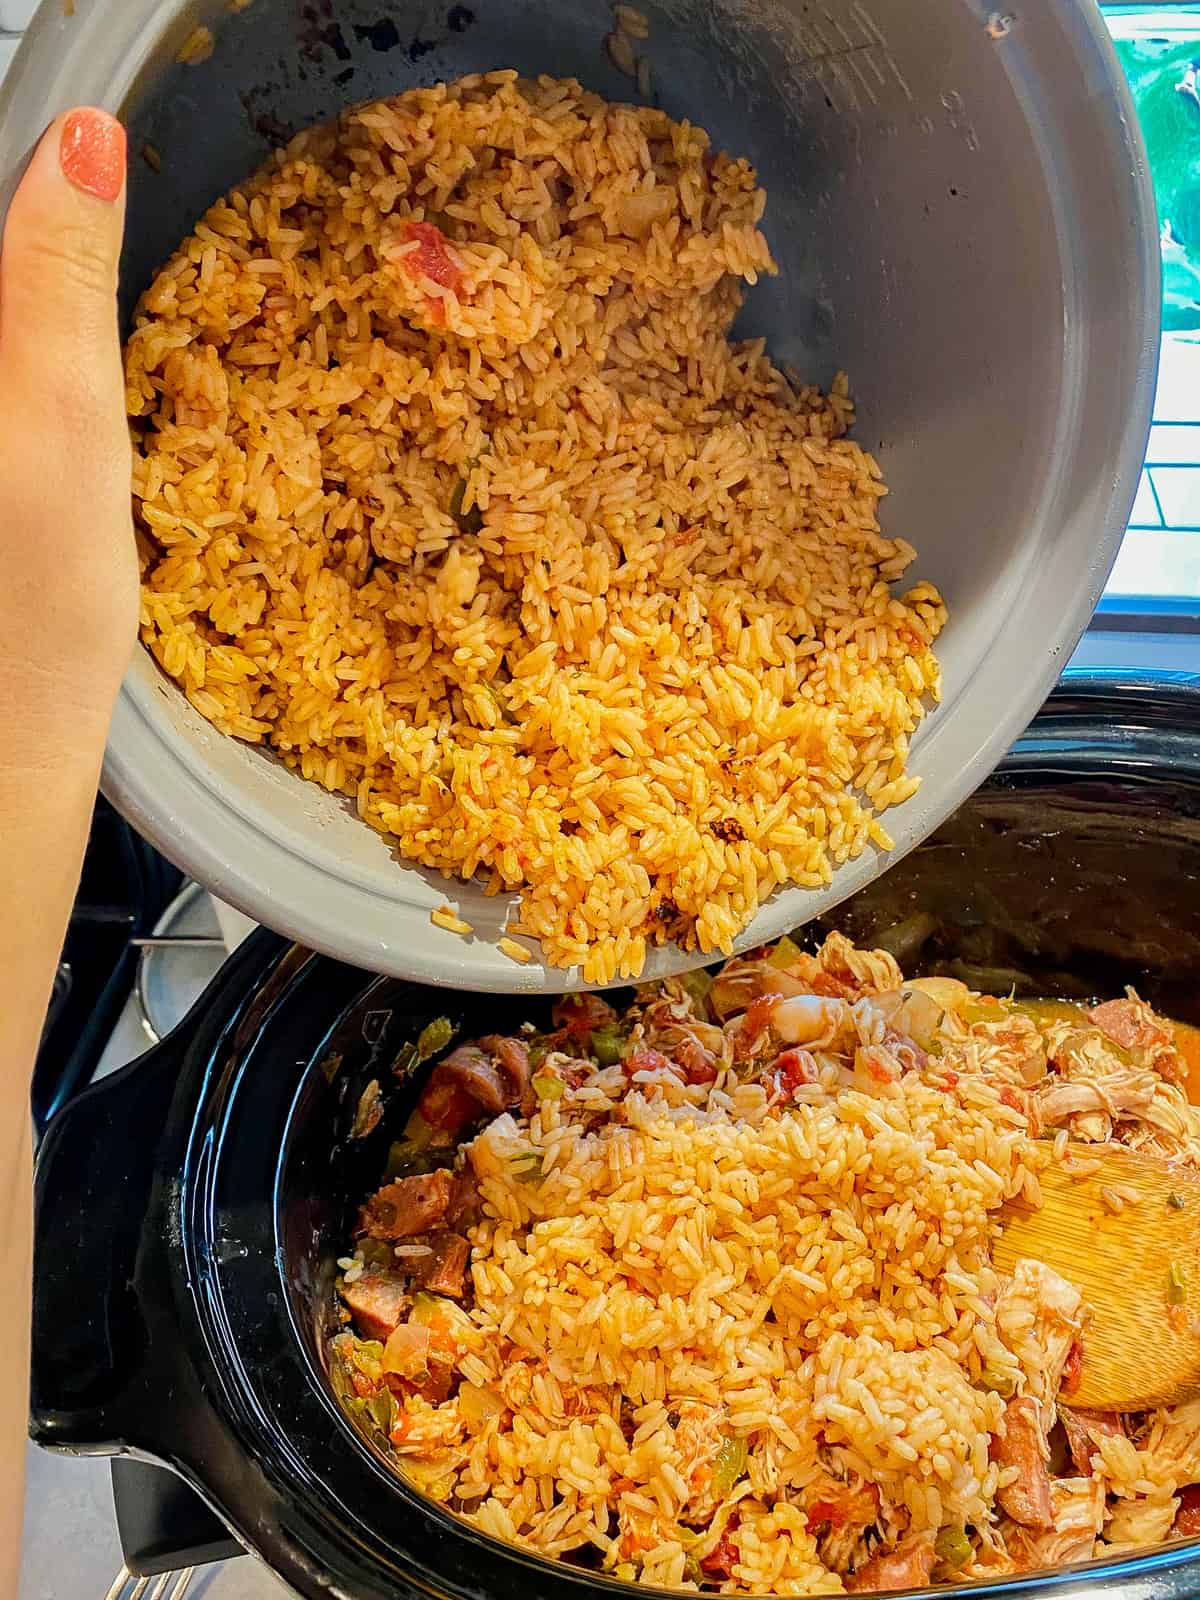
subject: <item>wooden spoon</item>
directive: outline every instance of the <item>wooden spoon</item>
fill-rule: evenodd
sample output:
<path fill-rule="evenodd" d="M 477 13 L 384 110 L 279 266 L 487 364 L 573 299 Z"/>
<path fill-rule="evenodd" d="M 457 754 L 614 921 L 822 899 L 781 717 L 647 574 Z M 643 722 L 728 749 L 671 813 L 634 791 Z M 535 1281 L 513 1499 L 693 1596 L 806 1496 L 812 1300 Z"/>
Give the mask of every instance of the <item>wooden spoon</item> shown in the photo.
<path fill-rule="evenodd" d="M 1044 1203 L 1038 1211 L 1017 1200 L 1004 1207 L 1005 1230 L 992 1255 L 999 1269 L 1009 1273 L 1019 1257 L 1038 1259 L 1080 1289 L 1091 1315 L 1083 1333 L 1081 1378 L 1068 1403 L 1103 1411 L 1135 1411 L 1200 1398 L 1200 1173 L 1132 1152 L 1118 1144 L 1070 1145 L 1063 1162 L 1055 1162 L 1039 1178 Z M 1137 1195 L 1115 1213 L 1103 1191 Z M 1084 1171 L 1100 1163 L 1093 1176 L 1071 1177 L 1075 1162 Z"/>

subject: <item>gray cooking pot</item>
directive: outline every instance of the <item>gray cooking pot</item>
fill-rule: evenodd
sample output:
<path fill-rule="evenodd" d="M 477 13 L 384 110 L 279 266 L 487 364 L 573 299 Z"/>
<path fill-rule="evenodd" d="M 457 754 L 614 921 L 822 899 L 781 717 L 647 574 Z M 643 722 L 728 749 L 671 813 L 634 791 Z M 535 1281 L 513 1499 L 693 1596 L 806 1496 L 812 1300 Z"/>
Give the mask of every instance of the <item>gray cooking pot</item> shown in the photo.
<path fill-rule="evenodd" d="M 924 787 L 887 821 L 901 854 L 929 833 L 986 776 L 1045 697 L 1092 612 L 1124 528 L 1144 450 L 1155 376 L 1160 281 L 1153 203 L 1130 101 L 1098 12 L 1089 0 L 1018 0 L 1011 15 L 978 0 L 645 0 L 650 29 L 637 81 L 621 73 L 604 48 L 614 18 L 603 0 L 256 0 L 241 12 L 219 0 L 82 0 L 68 18 L 60 0 L 45 0 L 0 95 L 0 175 L 11 177 L 50 115 L 84 100 L 121 110 L 131 133 L 129 229 L 122 288 L 124 312 L 203 209 L 292 131 L 350 102 L 497 65 L 577 77 L 612 99 L 649 94 L 757 165 L 770 195 L 766 229 L 782 274 L 750 294 L 742 328 L 766 335 L 774 353 L 823 383 L 844 366 L 861 401 L 858 435 L 879 456 L 891 487 L 884 527 L 919 547 L 919 572 L 942 587 L 952 614 L 941 644 L 945 700 L 915 738 L 911 762 Z M 377 971 L 482 990 L 547 990 L 573 986 L 578 976 L 515 965 L 493 947 L 506 905 L 401 864 L 341 803 L 264 756 L 216 734 L 140 651 L 120 697 L 105 769 L 106 792 L 166 854 L 238 908 L 309 945 Z M 874 851 L 840 870 L 828 890 L 779 893 L 746 932 L 743 945 L 783 932 L 861 889 L 887 862 Z M 481 937 L 468 943 L 428 921 L 449 890 Z M 185 66 L 175 57 L 199 23 L 216 36 L 211 59 Z M 648 976 L 683 969 L 690 959 L 667 947 L 649 960 Z"/>

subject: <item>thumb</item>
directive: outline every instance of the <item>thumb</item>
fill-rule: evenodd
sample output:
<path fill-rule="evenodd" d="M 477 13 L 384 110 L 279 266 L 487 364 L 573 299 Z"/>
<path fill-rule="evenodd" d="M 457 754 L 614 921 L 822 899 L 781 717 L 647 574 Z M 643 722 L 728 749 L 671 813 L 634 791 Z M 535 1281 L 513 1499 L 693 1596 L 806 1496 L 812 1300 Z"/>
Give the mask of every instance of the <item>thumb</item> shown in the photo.
<path fill-rule="evenodd" d="M 0 274 L 0 382 L 16 382 L 26 394 L 68 397 L 94 420 L 120 403 L 121 379 L 116 304 L 117 273 L 124 217 L 126 140 L 120 122 L 104 111 L 85 107 L 62 114 L 46 131 L 14 196 L 4 226 Z"/>

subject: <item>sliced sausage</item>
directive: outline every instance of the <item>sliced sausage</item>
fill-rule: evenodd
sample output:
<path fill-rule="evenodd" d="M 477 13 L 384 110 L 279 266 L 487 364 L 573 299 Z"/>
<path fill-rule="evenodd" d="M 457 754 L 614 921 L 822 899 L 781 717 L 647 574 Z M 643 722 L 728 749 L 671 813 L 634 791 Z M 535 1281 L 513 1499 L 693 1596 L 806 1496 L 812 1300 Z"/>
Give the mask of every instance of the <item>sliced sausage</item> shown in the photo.
<path fill-rule="evenodd" d="M 1164 1029 L 1155 1025 L 1148 1007 L 1128 999 L 1112 999 L 1093 1007 L 1088 1013 L 1088 1017 L 1112 1041 L 1126 1050 L 1145 1050 L 1169 1041 Z"/>
<path fill-rule="evenodd" d="M 932 1537 L 924 1534 L 903 1541 L 892 1551 L 877 1553 L 845 1581 L 847 1591 L 856 1593 L 889 1592 L 926 1586 L 933 1570 L 935 1555 Z"/>
<path fill-rule="evenodd" d="M 444 1231 L 431 1234 L 425 1242 L 429 1245 L 431 1254 L 412 1259 L 409 1268 L 413 1282 L 430 1292 L 458 1299 L 464 1296 L 466 1272 L 470 1256 L 470 1243 L 458 1233 Z"/>
<path fill-rule="evenodd" d="M 990 1456 L 1002 1466 L 1019 1468 L 1017 1478 L 996 1493 L 998 1502 L 1011 1519 L 1026 1527 L 1045 1530 L 1053 1527 L 1053 1514 L 1048 1467 L 1049 1450 L 1042 1424 L 1039 1403 L 1030 1395 L 1015 1397 L 1006 1407 L 1004 1436 L 993 1435 Z"/>
<path fill-rule="evenodd" d="M 501 1074 L 507 1081 L 507 1104 L 512 1107 L 522 1102 L 529 1088 L 531 1075 L 528 1048 L 522 1040 L 510 1036 L 490 1035 L 480 1039 L 481 1046 L 490 1053 Z"/>
<path fill-rule="evenodd" d="M 496 1116 L 509 1105 L 507 1085 L 500 1071 L 487 1052 L 477 1045 L 465 1045 L 455 1049 L 435 1070 L 430 1082 L 438 1079 L 456 1083 L 470 1095 L 484 1111 Z"/>
<path fill-rule="evenodd" d="M 481 1209 L 481 1198 L 473 1169 L 468 1165 L 462 1172 L 455 1175 L 450 1202 L 445 1220 L 447 1227 L 453 1230 L 461 1230 L 472 1226 L 478 1221 Z"/>
<path fill-rule="evenodd" d="M 1179 1499 L 1179 1506 L 1174 1525 L 1174 1532 L 1182 1536 L 1193 1537 L 1200 1533 L 1200 1485 L 1188 1485 L 1178 1491 Z"/>
<path fill-rule="evenodd" d="M 1089 1010 L 1088 1016 L 1110 1040 L 1149 1064 L 1168 1081 L 1181 1082 L 1186 1078 L 1186 1067 L 1177 1052 L 1173 1030 L 1143 1001 L 1126 998 L 1106 1001 Z"/>
<path fill-rule="evenodd" d="M 427 1232 L 442 1225 L 446 1217 L 454 1188 L 454 1176 L 444 1168 L 427 1174 L 421 1174 L 398 1180 L 383 1187 L 363 1207 L 359 1221 L 359 1232 L 380 1239 L 400 1239 Z"/>
<path fill-rule="evenodd" d="M 408 1306 L 408 1296 L 404 1282 L 398 1277 L 382 1272 L 370 1271 L 343 1287 L 342 1298 L 353 1313 L 356 1327 L 363 1338 L 385 1341 L 400 1323 Z"/>
<path fill-rule="evenodd" d="M 1098 1437 L 1123 1435 L 1125 1431 L 1121 1416 L 1117 1414 L 1059 1405 L 1058 1415 L 1064 1429 L 1073 1464 L 1079 1473 L 1088 1475 L 1092 1472 L 1091 1459 L 1096 1450 Z"/>

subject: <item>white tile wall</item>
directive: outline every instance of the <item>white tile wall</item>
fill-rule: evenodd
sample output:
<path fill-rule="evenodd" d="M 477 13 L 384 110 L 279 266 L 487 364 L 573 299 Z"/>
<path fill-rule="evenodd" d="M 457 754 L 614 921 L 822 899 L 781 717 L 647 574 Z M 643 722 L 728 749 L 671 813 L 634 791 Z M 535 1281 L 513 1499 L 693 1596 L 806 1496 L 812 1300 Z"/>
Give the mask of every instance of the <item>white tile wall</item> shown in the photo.
<path fill-rule="evenodd" d="M 37 0 L 0 0 L 0 30 L 7 32 L 22 32 L 32 17 L 37 8 Z"/>

